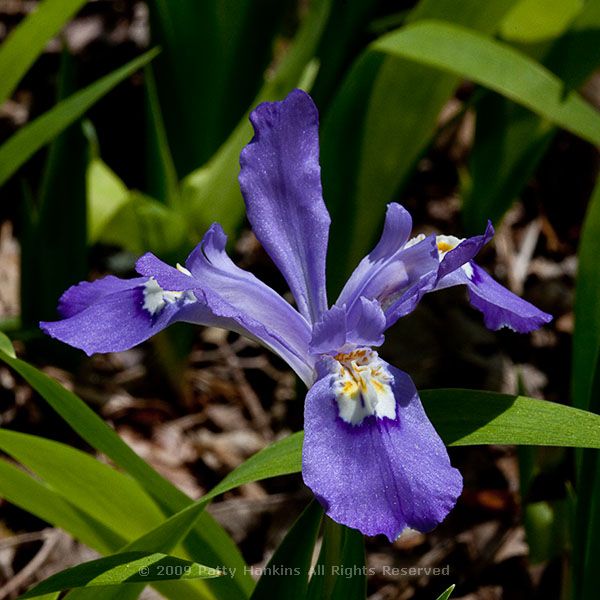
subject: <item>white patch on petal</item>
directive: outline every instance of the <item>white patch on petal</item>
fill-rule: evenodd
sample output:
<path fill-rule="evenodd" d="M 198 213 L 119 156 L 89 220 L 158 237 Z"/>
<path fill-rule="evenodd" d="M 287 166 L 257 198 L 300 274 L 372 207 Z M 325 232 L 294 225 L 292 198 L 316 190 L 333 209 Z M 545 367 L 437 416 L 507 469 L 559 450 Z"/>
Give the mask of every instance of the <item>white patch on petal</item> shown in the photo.
<path fill-rule="evenodd" d="M 461 266 L 462 270 L 464 271 L 470 281 L 473 279 L 474 272 L 472 267 L 470 263 L 468 262 Z"/>
<path fill-rule="evenodd" d="M 391 386 L 393 382 L 393 377 L 389 372 L 386 365 L 378 356 L 376 352 L 367 348 L 363 348 L 346 354 L 338 354 L 332 362 L 332 371 L 335 377 L 333 386 L 338 406 L 338 414 L 343 421 L 353 425 L 359 425 L 366 417 L 374 415 L 378 418 L 396 419 L 396 402 Z"/>
<path fill-rule="evenodd" d="M 195 298 L 192 293 L 188 291 L 184 292 L 180 291 L 168 291 L 163 289 L 154 278 L 151 278 L 145 283 L 143 292 L 144 298 L 143 308 L 153 316 L 161 312 L 167 304 L 171 304 L 182 300 L 186 303 L 193 302 Z"/>
<path fill-rule="evenodd" d="M 404 248 L 409 248 L 424 240 L 427 237 L 422 233 L 408 240 L 405 245 Z"/>
<path fill-rule="evenodd" d="M 191 277 L 193 275 L 192 274 L 187 268 L 183 266 L 179 263 L 177 263 L 176 266 L 177 270 L 186 275 Z"/>
<path fill-rule="evenodd" d="M 461 243 L 466 238 L 458 238 L 454 236 L 438 235 L 436 238 L 436 243 L 438 250 L 439 256 L 440 262 L 447 252 L 453 249 Z"/>

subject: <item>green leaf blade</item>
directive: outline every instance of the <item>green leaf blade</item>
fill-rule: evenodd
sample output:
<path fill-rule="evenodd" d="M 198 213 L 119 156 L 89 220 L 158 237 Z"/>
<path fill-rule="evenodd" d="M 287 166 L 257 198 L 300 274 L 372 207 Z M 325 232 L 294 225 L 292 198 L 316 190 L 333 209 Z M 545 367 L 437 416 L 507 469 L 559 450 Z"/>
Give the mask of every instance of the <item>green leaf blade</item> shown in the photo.
<path fill-rule="evenodd" d="M 126 552 L 87 562 L 65 570 L 50 577 L 20 597 L 24 600 L 40 596 L 44 594 L 76 588 L 86 587 L 115 586 L 134 583 L 148 583 L 161 581 L 203 579 L 218 577 L 222 575 L 220 571 L 203 565 L 162 553 L 130 552 Z"/>
<path fill-rule="evenodd" d="M 422 21 L 382 37 L 373 44 L 373 49 L 413 60 L 469 79 L 493 90 L 522 105 L 543 117 L 594 144 L 600 145 L 600 114 L 577 94 L 572 92 L 565 97 L 563 85 L 559 79 L 542 66 L 511 47 L 468 29 L 451 24 L 433 21 Z"/>
<path fill-rule="evenodd" d="M 9 98 L 24 75 L 43 50 L 49 40 L 56 35 L 75 13 L 85 4 L 87 0 L 46 0 L 38 5 L 35 11 L 31 14 L 4 40 L 0 49 L 0 72 L 2 76 L 0 80 L 0 105 Z"/>
<path fill-rule="evenodd" d="M 0 186 L 4 183 L 38 150 L 51 141 L 54 137 L 79 118 L 96 102 L 118 84 L 154 58 L 158 53 L 158 49 L 153 49 L 133 60 L 87 87 L 62 101 L 53 108 L 19 130 L 0 147 Z"/>

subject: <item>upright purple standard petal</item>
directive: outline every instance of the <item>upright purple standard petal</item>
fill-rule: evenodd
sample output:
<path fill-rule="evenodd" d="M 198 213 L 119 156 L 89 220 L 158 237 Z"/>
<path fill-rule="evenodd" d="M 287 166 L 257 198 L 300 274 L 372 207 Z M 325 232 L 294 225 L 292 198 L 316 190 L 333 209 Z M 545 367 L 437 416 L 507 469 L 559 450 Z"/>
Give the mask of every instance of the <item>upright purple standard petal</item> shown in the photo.
<path fill-rule="evenodd" d="M 262 103 L 249 116 L 255 130 L 255 136 L 242 152 L 240 159 L 241 169 L 239 180 L 246 205 L 248 218 L 255 234 L 286 279 L 301 312 L 310 322 L 317 322 L 327 307 L 325 280 L 325 268 L 330 219 L 323 200 L 320 176 L 318 135 L 318 112 L 311 98 L 304 91 L 294 90 L 282 102 Z"/>
<path fill-rule="evenodd" d="M 451 466 L 446 449 L 424 412 L 413 383 L 405 373 L 384 363 L 383 369 L 394 379 L 390 384 L 393 400 L 383 398 L 370 416 L 364 416 L 364 411 L 355 419 L 347 412 L 342 419 L 338 397 L 347 384 L 336 380 L 337 374 L 325 375 L 309 391 L 305 407 L 305 434 L 303 450 L 303 477 L 332 519 L 369 535 L 385 534 L 391 542 L 407 527 L 427 532 L 442 521 L 453 507 L 462 489 L 461 474 Z M 372 372 L 380 377 L 382 366 Z M 379 378 L 378 383 L 385 386 L 385 379 Z M 395 399 L 395 407 L 388 406 Z M 356 403 L 364 400 L 357 396 Z"/>

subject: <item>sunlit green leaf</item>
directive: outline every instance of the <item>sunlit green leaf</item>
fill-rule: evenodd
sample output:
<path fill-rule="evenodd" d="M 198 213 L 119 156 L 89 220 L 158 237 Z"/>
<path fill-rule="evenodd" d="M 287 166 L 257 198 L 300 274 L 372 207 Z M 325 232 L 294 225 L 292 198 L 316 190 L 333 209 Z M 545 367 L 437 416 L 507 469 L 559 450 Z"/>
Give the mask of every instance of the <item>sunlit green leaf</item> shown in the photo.
<path fill-rule="evenodd" d="M 14 347 L 9 337 L 4 333 L 0 331 L 0 350 L 5 353 L 12 358 L 16 358 L 16 355 Z"/>
<path fill-rule="evenodd" d="M 125 543 L 124 538 L 99 523 L 90 517 L 78 511 L 63 497 L 58 493 L 11 464 L 5 460 L 0 459 L 0 497 L 45 521 L 68 532 L 76 538 L 92 548 L 100 552 L 108 552 L 113 551 Z"/>
<path fill-rule="evenodd" d="M 453 584 L 442 593 L 437 599 L 438 600 L 448 600 L 455 588 L 455 584 Z"/>
<path fill-rule="evenodd" d="M 0 72 L 2 76 L 0 80 L 0 104 L 10 97 L 18 83 L 44 49 L 48 41 L 57 34 L 81 6 L 85 4 L 86 0 L 45 0 L 37 5 L 33 13 L 27 16 L 20 25 L 16 27 L 2 43 L 0 50 Z"/>
<path fill-rule="evenodd" d="M 39 437 L 0 428 L 0 448 L 40 477 L 72 504 L 82 511 L 86 512 L 115 531 L 119 531 L 126 539 L 136 538 L 162 521 L 164 517 L 159 509 L 135 481 L 89 455 L 64 444 Z"/>
<path fill-rule="evenodd" d="M 119 177 L 99 158 L 93 158 L 90 162 L 87 173 L 88 235 L 91 243 L 98 242 L 102 233 L 118 212 L 129 199 L 129 190 Z"/>
<path fill-rule="evenodd" d="M 151 66 L 147 66 L 144 71 L 144 79 L 146 98 L 147 128 L 148 132 L 147 147 L 153 147 L 147 153 L 147 190 L 151 196 L 156 198 L 167 204 L 174 204 L 179 198 L 179 189 L 178 178 L 168 141 L 152 68 Z"/>
<path fill-rule="evenodd" d="M 65 570 L 50 577 L 20 597 L 23 599 L 37 597 L 47 593 L 83 587 L 111 586 L 143 582 L 147 583 L 159 581 L 201 579 L 221 576 L 220 571 L 190 561 L 160 553 L 149 553 L 137 551 L 121 553 L 87 562 Z"/>
<path fill-rule="evenodd" d="M 500 93 L 577 135 L 595 144 L 600 144 L 600 114 L 577 94 L 573 92 L 564 97 L 561 81 L 536 62 L 508 46 L 467 29 L 446 23 L 431 21 L 416 23 L 401 30 L 382 37 L 373 44 L 374 49 L 415 60 L 462 76 Z"/>
<path fill-rule="evenodd" d="M 489 218 L 496 224 L 507 211 L 531 177 L 554 137 L 557 130 L 549 121 L 497 94 L 489 91 L 476 105 L 476 125 L 474 145 L 470 153 L 470 168 L 469 177 L 463 177 L 463 220 L 468 232 L 474 234 L 482 232 Z M 564 35 L 541 49 L 535 45 L 537 59 L 562 79 L 564 91 L 577 89 L 600 64 L 600 54 L 594 50 L 600 45 L 600 2 L 587 2 Z M 533 47 L 527 46 L 524 50 L 529 51 Z"/>
<path fill-rule="evenodd" d="M 126 471 L 149 493 L 167 514 L 176 513 L 193 504 L 192 500 L 161 476 L 132 450 L 114 431 L 80 399 L 76 395 L 62 387 L 59 383 L 22 360 L 15 359 L 0 351 L 0 360 L 5 362 L 26 379 L 29 383 L 52 408 L 89 444 L 110 458 L 113 462 Z M 203 512 L 196 520 L 196 526 L 186 540 L 185 544 L 194 560 L 203 564 L 227 566 L 234 573 L 233 577 L 224 578 L 219 585 L 219 592 L 223 599 L 237 600 L 248 595 L 253 585 L 253 580 L 244 569 L 245 564 L 234 542 L 209 514 Z"/>
<path fill-rule="evenodd" d="M 332 296 L 337 293 L 356 264 L 372 247 L 378 234 L 387 203 L 395 199 L 398 190 L 406 183 L 418 160 L 432 140 L 437 130 L 440 112 L 452 96 L 460 81 L 458 76 L 398 57 L 367 51 L 355 62 L 324 118 L 321 144 L 324 194 L 332 215 L 332 231 L 329 256 L 329 280 Z M 492 3 L 483 3 L 479 0 L 464 0 L 457 11 L 455 0 L 423 0 L 405 17 L 410 23 L 426 19 L 441 19 L 492 34 L 502 16 L 517 0 L 499 0 Z"/>
<path fill-rule="evenodd" d="M 584 5 L 583 0 L 520 0 L 502 21 L 499 30 L 502 37 L 509 41 L 533 43 L 551 39 L 563 33 L 575 16 L 580 12 Z"/>

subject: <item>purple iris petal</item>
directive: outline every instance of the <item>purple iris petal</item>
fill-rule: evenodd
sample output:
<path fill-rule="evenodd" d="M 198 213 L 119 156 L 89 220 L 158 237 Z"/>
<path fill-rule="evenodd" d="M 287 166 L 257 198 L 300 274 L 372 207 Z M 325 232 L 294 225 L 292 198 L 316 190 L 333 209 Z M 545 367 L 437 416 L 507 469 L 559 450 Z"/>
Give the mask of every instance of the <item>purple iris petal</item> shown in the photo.
<path fill-rule="evenodd" d="M 438 280 L 443 278 L 446 275 L 472 260 L 477 255 L 484 245 L 488 243 L 492 238 L 494 234 L 494 229 L 490 220 L 488 223 L 486 229 L 483 235 L 475 236 L 464 240 L 454 248 L 448 251 L 443 258 L 440 264 L 438 275 Z"/>
<path fill-rule="evenodd" d="M 338 305 L 346 304 L 351 315 L 361 297 L 377 300 L 384 311 L 388 328 L 414 308 L 424 293 L 432 289 L 435 282 L 439 266 L 438 254 L 434 236 L 430 236 L 415 244 L 406 246 L 412 225 L 412 220 L 408 212 L 399 204 L 391 202 L 388 206 L 382 235 L 377 245 L 359 264 L 344 287 L 336 303 Z"/>
<path fill-rule="evenodd" d="M 303 478 L 322 504 L 332 519 L 369 535 L 385 534 L 392 542 L 407 527 L 427 532 L 442 521 L 454 506 L 462 488 L 461 474 L 451 466 L 446 449 L 424 412 L 413 383 L 408 375 L 393 367 L 387 366 L 394 379 L 392 387 L 397 404 L 396 419 L 368 417 L 359 425 L 351 425 L 340 419 L 332 385 L 333 375 L 322 377 L 308 392 L 305 408 L 305 434 L 303 450 Z"/>
<path fill-rule="evenodd" d="M 312 322 L 317 322 L 327 308 L 325 277 L 325 267 L 330 219 L 323 200 L 320 176 L 318 132 L 318 112 L 310 96 L 300 90 L 294 90 L 282 102 L 262 103 L 251 113 L 250 118 L 255 130 L 255 137 L 241 153 L 239 181 L 253 231 L 286 279 L 301 313 Z"/>
<path fill-rule="evenodd" d="M 310 352 L 315 355 L 322 354 L 336 354 L 344 350 L 346 345 L 361 346 L 380 346 L 384 341 L 383 333 L 386 327 L 386 318 L 378 302 L 361 297 L 355 310 L 349 315 L 344 306 L 334 305 L 313 328 L 313 334 L 310 346 Z"/>
<path fill-rule="evenodd" d="M 483 269 L 472 261 L 441 279 L 436 289 L 440 289 L 457 285 L 467 285 L 469 292 L 469 298 L 471 305 L 483 313 L 485 326 L 494 331 L 505 326 L 519 333 L 527 333 L 534 330 L 551 321 L 553 316 L 542 311 L 513 293 L 497 282 Z"/>
<path fill-rule="evenodd" d="M 217 316 L 228 319 L 226 328 L 250 337 L 264 344 L 284 359 L 309 386 L 314 378 L 314 360 L 307 351 L 311 335 L 311 328 L 305 319 L 277 293 L 250 273 L 236 266 L 230 259 L 225 250 L 227 239 L 220 225 L 212 224 L 202 241 L 186 260 L 186 267 L 192 275 L 185 273 L 164 263 L 151 254 L 144 255 L 138 261 L 136 267 L 141 274 L 154 277 L 163 289 L 192 292 Z"/>
<path fill-rule="evenodd" d="M 43 322 L 39 325 L 45 333 L 70 345 L 82 349 L 89 355 L 96 353 L 116 352 L 128 349 L 147 339 L 171 323 L 176 316 L 178 307 L 176 302 L 166 304 L 163 310 L 154 317 L 144 309 L 144 288 L 149 279 L 145 277 L 125 280 L 109 276 L 93 282 L 83 282 L 67 290 L 60 299 L 60 313 L 67 318 L 54 322 Z"/>

